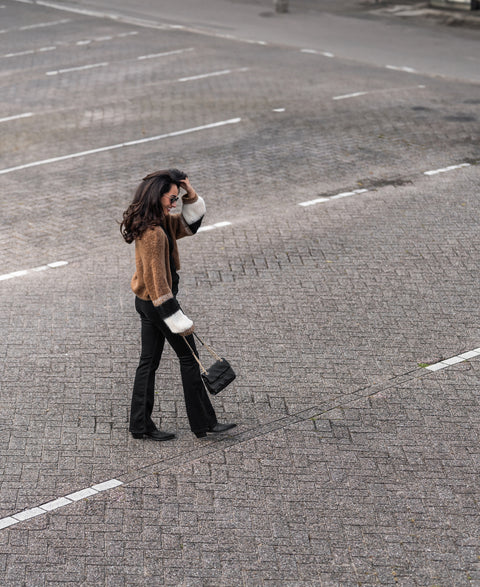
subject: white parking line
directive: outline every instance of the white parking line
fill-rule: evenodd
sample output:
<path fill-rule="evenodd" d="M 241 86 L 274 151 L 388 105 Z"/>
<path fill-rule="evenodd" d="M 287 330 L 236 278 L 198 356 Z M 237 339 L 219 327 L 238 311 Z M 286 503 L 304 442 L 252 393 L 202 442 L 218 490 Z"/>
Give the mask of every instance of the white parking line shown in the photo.
<path fill-rule="evenodd" d="M 192 51 L 195 49 L 192 47 L 190 48 L 182 49 L 159 53 L 154 54 L 150 54 L 144 55 L 137 57 L 137 60 L 143 60 L 169 56 L 183 53 Z"/>
<path fill-rule="evenodd" d="M 27 50 L 19 52 L 13 53 L 9 53 L 2 56 L 0 57 L 4 58 L 8 58 L 28 55 L 40 53 L 50 51 L 56 50 L 58 48 L 55 46 L 49 46 L 47 47 L 43 47 L 36 49 Z"/>
<path fill-rule="evenodd" d="M 41 266 L 30 269 L 22 270 L 17 271 L 6 274 L 0 275 L 0 281 L 2 281 L 14 278 L 23 276 L 33 272 L 39 272 L 50 269 L 55 268 L 61 267 L 66 265 L 69 263 L 66 261 L 59 261 L 57 262 L 53 262 L 46 265 Z"/>
<path fill-rule="evenodd" d="M 5 54 L 0 56 L 2 58 L 9 58 L 30 55 L 56 50 L 61 47 L 67 47 L 72 45 L 72 43 L 60 42 L 55 46 L 51 46 L 41 47 L 37 49 L 31 49 L 18 52 Z M 79 40 L 74 43 L 75 46 L 83 46 L 91 44 L 95 42 L 104 42 L 124 38 L 130 36 L 137 35 L 139 31 L 132 31 L 110 36 L 98 37 L 90 39 Z"/>
<path fill-rule="evenodd" d="M 5 34 L 5 33 L 21 31 L 26 31 L 35 29 L 49 27 L 67 23 L 72 21 L 69 19 L 63 19 L 61 20 L 53 21 L 28 25 L 22 27 L 18 27 L 9 29 L 0 30 L 0 34 Z"/>
<path fill-rule="evenodd" d="M 58 70 L 48 71 L 46 73 L 47 76 L 51 76 L 56 75 L 73 72 L 87 70 L 95 68 L 104 67 L 110 64 L 107 62 L 101 62 L 103 63 L 89 64 L 87 65 L 68 68 Z"/>
<path fill-rule="evenodd" d="M 461 354 L 439 362 L 428 366 L 427 365 L 426 369 L 432 371 L 437 371 L 462 362 L 475 357 L 480 356 L 480 347 L 470 351 L 468 351 Z"/>
<path fill-rule="evenodd" d="M 116 479 L 112 479 L 107 481 L 73 493 L 63 497 L 58 498 L 39 506 L 27 509 L 7 517 L 0 519 L 0 529 L 6 528 L 18 523 L 49 512 L 97 494 L 120 486 L 124 483 Z"/>
<path fill-rule="evenodd" d="M 230 226 L 232 223 L 228 221 L 221 221 L 223 222 L 218 222 L 212 225 L 208 225 L 200 227 L 197 232 L 200 232 L 209 231 L 214 229 L 223 227 Z"/>
<path fill-rule="evenodd" d="M 336 96 L 331 99 L 335 100 L 341 100 L 356 97 L 365 95 L 369 93 L 370 92 L 354 92 L 356 93 L 352 93 L 343 95 Z"/>
<path fill-rule="evenodd" d="M 219 127 L 234 124 L 241 122 L 242 118 L 235 118 L 208 124 L 154 136 L 93 149 L 33 162 L 9 168 L 0 169 L 0 175 L 29 168 L 62 161 L 121 148 L 138 145 L 154 141 L 162 140 L 168 138 Z"/>
<path fill-rule="evenodd" d="M 369 191 L 366 189 L 357 189 L 352 191 L 347 192 L 343 192 L 332 196 L 326 197 L 320 197 L 313 200 L 298 203 L 299 206 L 306 207 L 311 206 L 320 203 L 352 196 L 358 194 L 364 193 Z"/>
<path fill-rule="evenodd" d="M 388 69 L 397 71 L 401 71 L 411 73 L 418 73 L 416 70 L 410 67 L 404 66 L 400 66 L 386 65 L 385 67 Z"/>
<path fill-rule="evenodd" d="M 249 68 L 240 68 L 232 70 L 230 69 L 203 74 L 187 77 L 180 78 L 176 81 L 180 82 L 184 82 L 197 80 L 212 77 L 231 74 L 231 73 L 242 72 L 248 71 Z"/>
<path fill-rule="evenodd" d="M 33 113 L 29 112 L 28 113 L 24 113 L 7 117 L 3 118 L 0 119 L 0 123 L 9 121 L 19 119 L 25 118 L 33 116 Z"/>
<path fill-rule="evenodd" d="M 54 2 L 43 0 L 36 0 L 35 4 L 59 10 L 103 19 L 107 18 L 114 21 L 142 27 L 164 30 L 168 30 L 173 27 L 150 20 L 146 20 L 133 17 L 124 16 L 120 14 L 104 12 L 60 4 Z"/>
<path fill-rule="evenodd" d="M 444 173 L 449 171 L 454 170 L 465 167 L 469 167 L 471 164 L 467 163 L 463 163 L 463 164 L 452 165 L 447 167 L 434 170 L 432 170 L 424 172 L 424 174 L 430 176 L 435 175 L 440 173 Z"/>
<path fill-rule="evenodd" d="M 330 58 L 334 58 L 335 56 L 333 53 L 324 51 L 319 51 L 312 49 L 301 49 L 301 53 L 319 55 Z"/>

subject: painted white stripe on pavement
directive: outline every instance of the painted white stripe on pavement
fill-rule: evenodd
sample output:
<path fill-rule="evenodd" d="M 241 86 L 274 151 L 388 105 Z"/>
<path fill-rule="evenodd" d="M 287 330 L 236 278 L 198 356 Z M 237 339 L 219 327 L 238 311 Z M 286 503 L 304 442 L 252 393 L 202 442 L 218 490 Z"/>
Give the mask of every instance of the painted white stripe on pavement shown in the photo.
<path fill-rule="evenodd" d="M 98 63 L 81 66 L 50 71 L 46 72 L 47 76 L 59 75 L 60 74 L 73 72 L 87 70 L 95 68 L 104 67 L 110 64 L 107 62 L 101 62 L 103 63 Z"/>
<path fill-rule="evenodd" d="M 52 268 L 56 268 L 64 266 L 69 263 L 66 261 L 59 261 L 57 262 L 53 262 L 46 265 L 41 266 L 30 269 L 17 271 L 6 274 L 0 275 L 0 281 L 2 281 L 26 275 L 32 272 L 38 272 L 46 270 Z"/>
<path fill-rule="evenodd" d="M 480 347 L 475 349 L 450 358 L 428 366 L 427 365 L 426 369 L 434 372 L 448 367 L 465 361 L 469 359 L 474 358 L 480 355 Z"/>
<path fill-rule="evenodd" d="M 0 123 L 18 119 L 25 118 L 33 116 L 33 113 L 29 112 L 28 113 L 18 114 L 20 115 L 15 115 L 3 118 L 0 119 Z"/>
<path fill-rule="evenodd" d="M 39 28 L 43 28 L 71 22 L 71 19 L 64 19 L 60 20 L 54 21 L 32 24 L 33 25 L 26 25 L 26 26 L 0 30 L 0 34 L 3 34 L 11 32 L 21 31 L 25 31 Z M 16 0 L 18 2 L 22 0 Z M 28 3 L 27 1 L 23 3 Z"/>
<path fill-rule="evenodd" d="M 62 20 L 40 23 L 24 26 L 19 28 L 18 30 L 22 31 L 48 27 L 50 26 L 54 26 L 71 22 L 71 20 L 69 19 L 62 19 Z"/>
<path fill-rule="evenodd" d="M 418 73 L 416 70 L 410 67 L 404 66 L 400 66 L 386 65 L 385 67 L 388 69 L 397 71 L 401 71 L 411 73 Z"/>
<path fill-rule="evenodd" d="M 180 78 L 176 81 L 180 82 L 184 82 L 197 80 L 212 77 L 218 76 L 225 75 L 237 72 L 243 72 L 248 71 L 248 68 L 239 68 L 241 69 L 230 70 L 230 69 L 212 72 L 204 74 Z"/>
<path fill-rule="evenodd" d="M 468 163 L 462 163 L 464 164 L 453 165 L 443 168 L 424 172 L 424 174 L 430 176 L 441 173 L 447 172 L 453 170 L 454 170 L 465 167 L 469 167 L 471 165 Z"/>
<path fill-rule="evenodd" d="M 356 92 L 354 93 L 346 94 L 333 97 L 333 100 L 341 100 L 355 97 L 362 96 L 368 94 L 368 92 Z"/>
<path fill-rule="evenodd" d="M 45 511 L 37 507 L 35 508 L 28 509 L 11 516 L 15 519 L 19 521 L 24 521 L 45 513 Z"/>
<path fill-rule="evenodd" d="M 194 48 L 185 48 L 187 49 L 174 50 L 166 52 L 153 54 L 144 55 L 137 57 L 137 60 L 143 60 L 155 58 L 168 56 L 185 53 L 185 52 L 189 52 L 194 50 Z"/>
<path fill-rule="evenodd" d="M 63 11 L 99 18 L 107 18 L 115 21 L 143 27 L 163 30 L 167 30 L 174 27 L 163 25 L 157 22 L 131 17 L 123 16 L 119 14 L 98 11 L 61 4 L 44 0 L 35 0 L 37 5 L 48 7 Z"/>
<path fill-rule="evenodd" d="M 69 504 L 72 503 L 71 501 L 63 497 L 51 501 L 40 506 L 38 507 L 41 509 L 45 511 L 46 512 L 52 511 L 59 508 Z"/>
<path fill-rule="evenodd" d="M 49 164 L 80 157 L 121 148 L 138 145 L 154 141 L 162 140 L 168 138 L 223 126 L 238 123 L 243 119 L 236 118 L 217 122 L 159 135 L 107 146 L 48 159 L 33 162 L 26 164 L 4 169 L 0 169 L 0 175 L 37 166 Z"/>
<path fill-rule="evenodd" d="M 27 509 L 7 517 L 0 519 L 0 530 L 11 526 L 15 524 L 52 511 L 94 495 L 96 495 L 101 492 L 121 486 L 124 483 L 116 479 L 112 479 L 107 481 L 56 499 L 46 503 L 40 506 Z"/>
<path fill-rule="evenodd" d="M 329 197 L 321 197 L 316 199 L 298 203 L 299 206 L 306 207 L 311 206 L 320 203 L 352 196 L 357 194 L 361 194 L 367 192 L 367 189 L 358 189 L 351 191 L 347 192 L 343 192 Z"/>
<path fill-rule="evenodd" d="M 10 526 L 19 522 L 20 521 L 15 519 L 12 517 L 5 517 L 7 518 L 0 519 L 0 530 Z"/>
<path fill-rule="evenodd" d="M 123 484 L 121 481 L 114 479 L 95 485 L 91 487 L 98 492 L 104 491 L 110 489 L 117 487 Z"/>
<path fill-rule="evenodd" d="M 49 46 L 47 47 L 42 47 L 38 49 L 34 49 L 13 53 L 9 53 L 2 56 L 0 57 L 4 58 L 8 58 L 29 55 L 50 51 L 56 50 L 58 48 L 55 46 Z"/>
<path fill-rule="evenodd" d="M 225 227 L 230 225 L 233 223 L 226 221 L 221 221 L 223 222 L 218 222 L 212 225 L 208 225 L 200 227 L 197 232 L 209 231 L 214 229 L 217 228 Z"/>
<path fill-rule="evenodd" d="M 66 496 L 64 497 L 68 500 L 73 501 L 79 501 L 86 498 L 97 494 L 99 492 L 94 489 L 90 487 L 73 493 Z"/>
<path fill-rule="evenodd" d="M 324 52 L 311 49 L 303 49 L 302 48 L 301 53 L 310 54 L 321 55 L 330 58 L 334 58 L 335 56 L 333 53 L 329 52 Z"/>

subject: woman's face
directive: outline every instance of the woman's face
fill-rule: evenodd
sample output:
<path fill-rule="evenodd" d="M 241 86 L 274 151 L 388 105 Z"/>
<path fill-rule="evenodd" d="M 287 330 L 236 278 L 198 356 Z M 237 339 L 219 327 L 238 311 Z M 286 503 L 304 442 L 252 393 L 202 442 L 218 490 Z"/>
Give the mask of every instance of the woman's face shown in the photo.
<path fill-rule="evenodd" d="M 163 212 L 165 216 L 169 215 L 171 209 L 175 209 L 178 198 L 179 191 L 178 187 L 174 184 L 172 184 L 168 192 L 162 196 L 161 201 Z"/>

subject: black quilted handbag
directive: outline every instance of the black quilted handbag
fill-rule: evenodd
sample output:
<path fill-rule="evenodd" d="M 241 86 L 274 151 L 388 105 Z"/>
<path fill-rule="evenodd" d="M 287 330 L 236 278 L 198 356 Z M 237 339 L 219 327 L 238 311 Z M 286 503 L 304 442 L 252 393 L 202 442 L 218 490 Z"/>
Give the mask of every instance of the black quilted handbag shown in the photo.
<path fill-rule="evenodd" d="M 208 369 L 205 369 L 199 358 L 195 353 L 185 337 L 185 340 L 200 367 L 202 379 L 207 390 L 214 396 L 224 389 L 236 378 L 236 374 L 228 361 L 218 355 L 195 333 L 194 334 L 199 341 L 210 353 L 216 360 Z"/>

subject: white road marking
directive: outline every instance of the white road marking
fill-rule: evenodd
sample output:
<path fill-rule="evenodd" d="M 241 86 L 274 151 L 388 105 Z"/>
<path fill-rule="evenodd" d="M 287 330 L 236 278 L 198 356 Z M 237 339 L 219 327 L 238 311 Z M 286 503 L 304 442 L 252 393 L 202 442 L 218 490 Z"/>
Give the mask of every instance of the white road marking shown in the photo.
<path fill-rule="evenodd" d="M 230 69 L 218 71 L 187 77 L 180 78 L 176 81 L 180 82 L 184 82 L 197 80 L 212 77 L 218 76 L 225 75 L 237 72 L 243 72 L 248 71 L 248 68 L 241 68 L 232 70 Z"/>
<path fill-rule="evenodd" d="M 57 262 L 53 262 L 46 265 L 41 266 L 30 269 L 22 270 L 17 271 L 1 275 L 0 276 L 0 281 L 2 281 L 26 275 L 32 272 L 38 272 L 67 265 L 69 263 L 66 261 L 59 261 Z"/>
<path fill-rule="evenodd" d="M 475 349 L 450 358 L 428 366 L 427 365 L 426 369 L 434 372 L 448 367 L 452 365 L 460 363 L 475 357 L 480 356 L 480 347 Z"/>
<path fill-rule="evenodd" d="M 430 176 L 454 170 L 465 167 L 469 167 L 471 165 L 468 163 L 462 163 L 464 164 L 453 165 L 443 168 L 424 172 L 424 174 Z"/>
<path fill-rule="evenodd" d="M 217 122 L 159 135 L 107 146 L 79 152 L 66 155 L 43 160 L 36 161 L 22 165 L 4 169 L 0 169 L 0 175 L 37 166 L 49 164 L 80 157 L 121 148 L 132 146 L 173 137 L 232 124 L 236 124 L 242 121 L 241 117 Z"/>
<path fill-rule="evenodd" d="M 185 53 L 185 52 L 189 52 L 194 50 L 193 46 L 192 48 L 189 48 L 169 51 L 160 53 L 143 55 L 138 57 L 137 56 L 137 60 L 143 60 L 155 58 L 168 56 Z"/>
<path fill-rule="evenodd" d="M 35 4 L 59 10 L 92 17 L 105 19 L 106 18 L 119 22 L 143 27 L 163 30 L 167 30 L 173 27 L 146 20 L 124 16 L 117 14 L 104 12 L 60 4 L 53 2 L 42 0 L 37 0 Z"/>
<path fill-rule="evenodd" d="M 0 30 L 0 34 L 3 34 L 11 32 L 21 31 L 25 31 L 35 29 L 49 27 L 67 23 L 72 21 L 69 19 L 64 19 L 60 20 L 33 24 L 15 28 Z"/>
<path fill-rule="evenodd" d="M 36 49 L 32 49 L 14 53 L 10 53 L 0 56 L 2 58 L 8 58 L 28 55 L 50 51 L 56 50 L 60 47 L 67 47 L 71 45 L 71 43 L 63 42 L 59 42 L 57 46 L 53 46 L 43 47 Z M 83 46 L 88 45 L 95 42 L 103 42 L 123 38 L 130 36 L 137 35 L 139 31 L 129 31 L 131 32 L 122 33 L 115 35 L 81 40 L 74 42 L 75 46 Z"/>
<path fill-rule="evenodd" d="M 25 118 L 33 116 L 33 113 L 29 112 L 28 113 L 24 113 L 7 117 L 3 118 L 0 119 L 0 123 L 3 122 L 5 122 L 13 120 Z"/>
<path fill-rule="evenodd" d="M 112 479 L 107 481 L 73 493 L 66 496 L 55 499 L 40 506 L 27 509 L 7 517 L 0 519 L 0 529 L 6 528 L 18 523 L 32 518 L 37 516 L 42 515 L 94 495 L 96 495 L 101 492 L 121 486 L 124 483 L 116 479 Z"/>
<path fill-rule="evenodd" d="M 301 53 L 310 54 L 321 55 L 330 58 L 334 58 L 335 56 L 333 53 L 329 52 L 313 50 L 314 49 L 303 49 L 302 48 Z"/>
<path fill-rule="evenodd" d="M 363 91 L 347 94 L 336 96 L 331 99 L 335 100 L 339 100 L 352 98 L 370 94 L 376 94 L 397 92 L 402 91 L 416 89 L 420 88 L 423 89 L 427 86 L 421 85 L 413 85 L 415 86 L 396 87 L 383 89 L 379 89 L 367 91 Z"/>
<path fill-rule="evenodd" d="M 333 97 L 333 100 L 341 100 L 356 97 L 365 95 L 369 93 L 370 92 L 356 92 L 354 93 L 346 94 Z"/>
<path fill-rule="evenodd" d="M 401 71 L 411 73 L 418 73 L 416 70 L 410 67 L 403 66 L 399 66 L 388 65 L 384 66 L 388 69 L 397 71 Z"/>
<path fill-rule="evenodd" d="M 46 76 L 51 76 L 56 75 L 73 72 L 87 70 L 95 68 L 104 67 L 109 65 L 109 62 L 101 62 L 103 63 L 89 64 L 87 65 L 68 68 L 46 72 Z"/>
<path fill-rule="evenodd" d="M 280 112 L 285 112 L 286 109 L 284 108 L 277 108 L 272 110 L 274 111 L 272 112 L 282 113 Z"/>
<path fill-rule="evenodd" d="M 320 203 L 352 196 L 358 194 L 364 193 L 369 191 L 366 189 L 358 189 L 348 192 L 344 192 L 328 197 L 322 197 L 307 201 L 298 203 L 299 206 L 306 207 L 311 206 Z"/>
<path fill-rule="evenodd" d="M 9 58 L 13 57 L 29 55 L 39 53 L 56 50 L 58 48 L 55 46 L 50 46 L 46 47 L 42 47 L 38 49 L 34 49 L 13 53 L 9 53 L 2 56 L 0 57 L 5 58 Z"/>
<path fill-rule="evenodd" d="M 201 232 L 213 230 L 213 229 L 218 228 L 229 226 L 233 223 L 226 221 L 221 221 L 223 222 L 218 222 L 212 225 L 208 225 L 200 227 L 197 232 Z"/>

